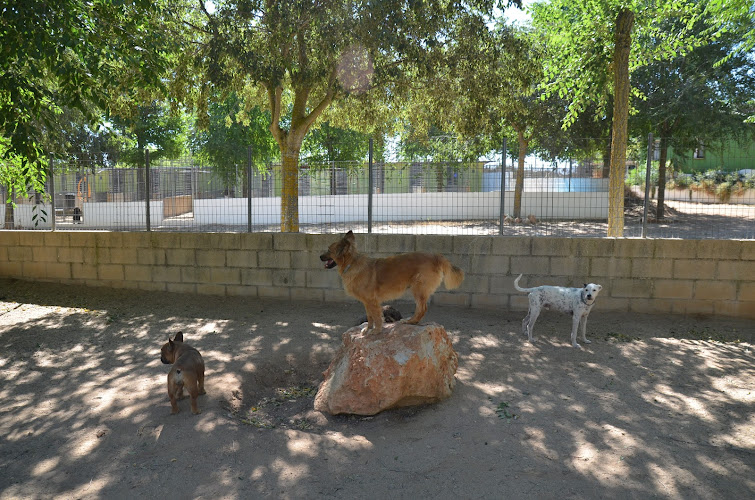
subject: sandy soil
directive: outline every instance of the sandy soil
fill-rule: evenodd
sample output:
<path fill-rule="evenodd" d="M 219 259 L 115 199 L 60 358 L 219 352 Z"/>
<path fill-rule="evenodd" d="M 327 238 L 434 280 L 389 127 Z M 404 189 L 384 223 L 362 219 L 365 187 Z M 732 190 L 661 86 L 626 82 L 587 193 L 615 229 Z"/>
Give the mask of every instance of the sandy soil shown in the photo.
<path fill-rule="evenodd" d="M 537 343 L 531 346 L 520 332 L 522 312 L 431 307 L 424 321 L 444 324 L 461 359 L 454 396 L 439 404 L 384 412 L 373 417 L 331 416 L 313 411 L 312 403 L 321 375 L 341 341 L 341 334 L 364 313 L 358 303 L 318 304 L 203 297 L 89 288 L 0 280 L 0 498 L 587 498 L 755 498 L 755 376 L 753 323 L 733 320 L 610 314 L 601 312 L 599 300 L 588 322 L 588 336 L 594 342 L 581 351 L 569 347 L 569 318 L 545 312 L 536 325 Z M 178 415 L 171 415 L 165 385 L 168 366 L 160 363 L 158 351 L 168 334 L 180 330 L 203 355 L 207 364 L 206 395 L 200 398 L 201 415 L 193 416 L 185 399 Z M 400 301 L 397 306 L 405 316 L 413 307 Z"/>

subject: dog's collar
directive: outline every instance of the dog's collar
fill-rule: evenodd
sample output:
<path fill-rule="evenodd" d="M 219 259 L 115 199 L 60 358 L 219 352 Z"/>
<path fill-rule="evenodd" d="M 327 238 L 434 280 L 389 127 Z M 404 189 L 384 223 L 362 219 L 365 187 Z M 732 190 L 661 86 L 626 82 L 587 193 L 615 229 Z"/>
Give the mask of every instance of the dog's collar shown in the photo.
<path fill-rule="evenodd" d="M 345 269 L 344 269 L 342 274 L 344 274 L 350 269 L 351 265 L 352 264 L 348 264 Z"/>

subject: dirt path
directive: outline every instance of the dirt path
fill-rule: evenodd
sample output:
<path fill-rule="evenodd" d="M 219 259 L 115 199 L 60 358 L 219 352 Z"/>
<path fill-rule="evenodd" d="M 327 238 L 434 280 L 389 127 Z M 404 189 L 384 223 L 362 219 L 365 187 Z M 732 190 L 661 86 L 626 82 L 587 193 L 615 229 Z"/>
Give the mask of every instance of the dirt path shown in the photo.
<path fill-rule="evenodd" d="M 357 303 L 329 305 L 190 296 L 0 281 L 0 498 L 635 498 L 755 498 L 755 330 L 753 322 L 601 313 L 598 302 L 587 327 L 592 343 L 580 352 L 568 346 L 569 319 L 556 314 L 543 314 L 536 327 L 538 342 L 531 346 L 520 333 L 522 312 L 431 307 L 425 319 L 445 326 L 460 357 L 455 394 L 442 404 L 386 412 L 370 418 L 325 415 L 312 410 L 314 391 L 344 332 L 363 312 Z M 206 395 L 200 398 L 201 415 L 193 416 L 184 400 L 179 414 L 171 416 L 165 385 L 168 367 L 159 362 L 159 348 L 169 334 L 180 330 L 202 353 L 207 364 Z M 412 305 L 398 303 L 403 314 L 411 313 Z"/>

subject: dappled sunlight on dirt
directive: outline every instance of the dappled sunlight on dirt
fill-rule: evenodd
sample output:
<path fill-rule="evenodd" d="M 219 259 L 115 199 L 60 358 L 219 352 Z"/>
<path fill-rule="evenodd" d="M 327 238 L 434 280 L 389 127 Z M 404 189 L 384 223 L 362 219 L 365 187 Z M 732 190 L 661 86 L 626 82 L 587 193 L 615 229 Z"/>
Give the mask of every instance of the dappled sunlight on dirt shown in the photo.
<path fill-rule="evenodd" d="M 200 297 L 4 281 L 0 303 L 0 498 L 319 498 L 447 498 L 588 498 L 599 497 L 748 498 L 755 492 L 755 365 L 752 345 L 755 335 L 751 322 L 610 314 L 594 311 L 587 331 L 592 343 L 579 350 L 571 348 L 562 316 L 545 314 L 538 320 L 534 345 L 521 332 L 522 312 L 490 311 L 431 306 L 424 321 L 444 325 L 460 358 L 454 395 L 442 403 L 384 412 L 373 417 L 329 416 L 313 410 L 313 399 L 323 372 L 341 343 L 341 335 L 364 313 L 361 304 L 308 304 L 219 297 Z M 180 414 L 171 416 L 165 381 L 170 367 L 160 362 L 160 346 L 178 330 L 202 353 L 206 364 L 206 394 L 199 398 L 200 415 L 191 415 L 188 398 L 179 402 Z M 412 311 L 413 305 L 397 304 L 402 313 Z"/>

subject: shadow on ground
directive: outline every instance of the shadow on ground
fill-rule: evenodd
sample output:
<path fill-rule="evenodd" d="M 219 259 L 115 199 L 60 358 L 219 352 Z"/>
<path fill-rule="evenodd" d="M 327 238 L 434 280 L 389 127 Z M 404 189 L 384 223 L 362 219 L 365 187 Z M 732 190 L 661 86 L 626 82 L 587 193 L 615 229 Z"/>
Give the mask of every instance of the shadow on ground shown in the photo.
<path fill-rule="evenodd" d="M 752 322 L 601 313 L 596 306 L 588 325 L 589 344 L 581 351 L 569 347 L 569 318 L 545 313 L 536 325 L 537 343 L 530 345 L 520 333 L 522 313 L 431 307 L 425 320 L 445 325 L 460 359 L 455 395 L 440 404 L 385 412 L 373 417 L 331 416 L 314 411 L 311 404 L 322 373 L 341 341 L 341 334 L 363 314 L 360 304 L 297 303 L 89 288 L 0 280 L 0 498 L 264 498 L 451 498 L 552 497 L 565 498 L 746 498 L 755 496 L 755 378 Z M 159 349 L 169 333 L 180 331 L 205 356 L 207 395 L 200 398 L 201 415 L 191 415 L 187 400 L 180 401 L 181 413 L 171 416 L 165 385 L 168 367 L 159 362 Z M 413 306 L 400 302 L 397 307 L 407 316 Z"/>

